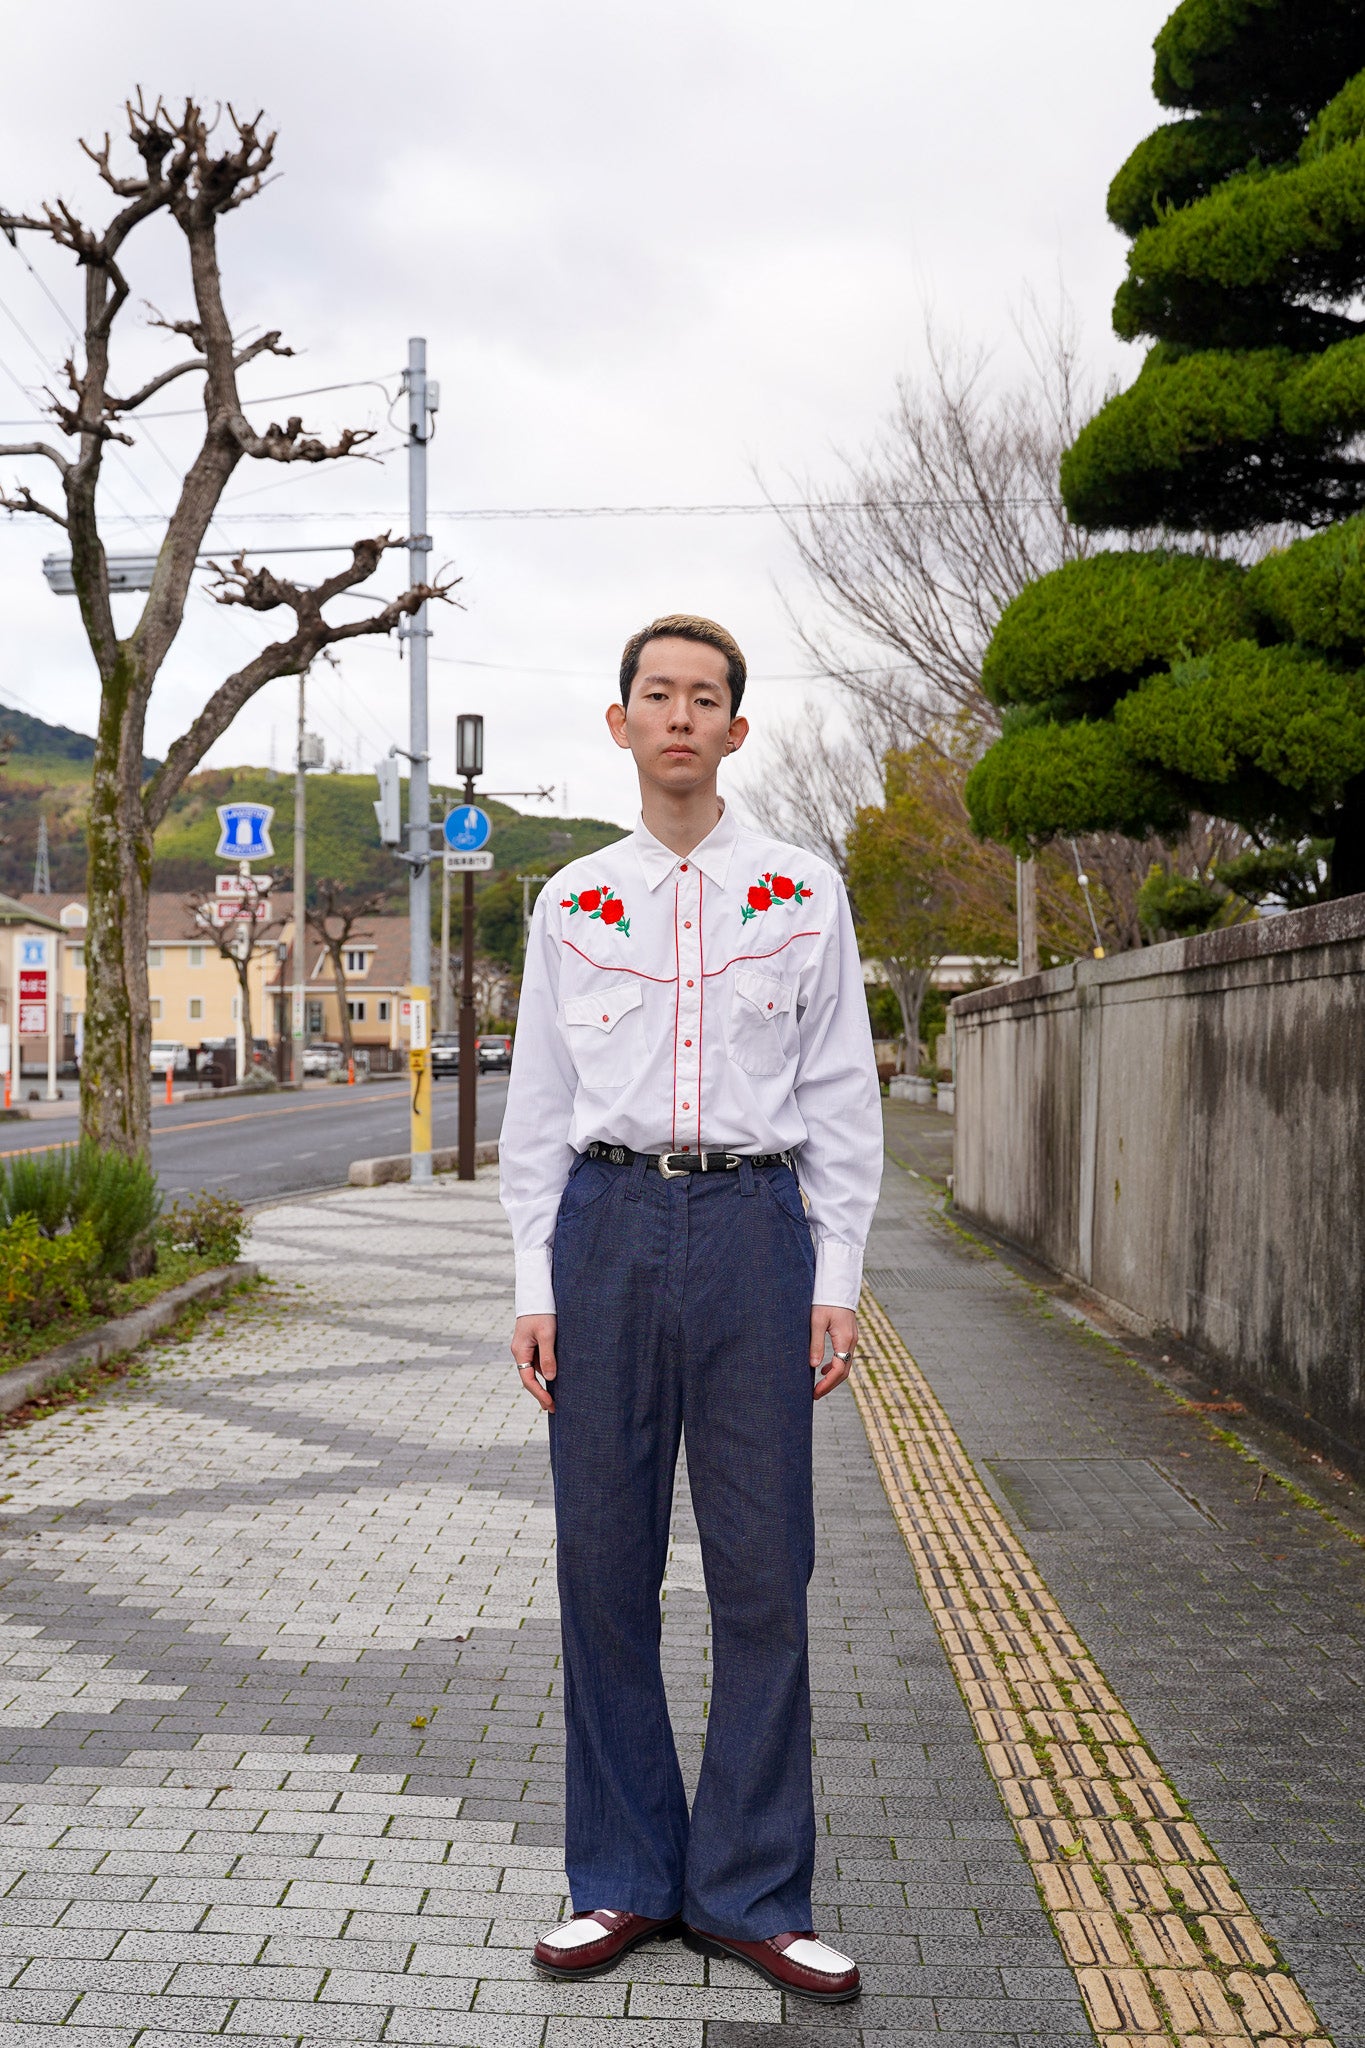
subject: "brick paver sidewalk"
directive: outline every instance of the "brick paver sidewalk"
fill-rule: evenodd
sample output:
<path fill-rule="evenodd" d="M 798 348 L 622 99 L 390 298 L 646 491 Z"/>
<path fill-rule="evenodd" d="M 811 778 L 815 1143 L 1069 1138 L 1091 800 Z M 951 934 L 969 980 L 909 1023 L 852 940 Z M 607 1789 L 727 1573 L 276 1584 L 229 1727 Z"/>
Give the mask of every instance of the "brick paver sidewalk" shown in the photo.
<path fill-rule="evenodd" d="M 819 1558 L 812 1590 L 821 1927 L 860 1955 L 869 1989 L 859 2005 L 829 2013 L 782 2002 L 742 1968 L 655 1945 L 612 1976 L 580 1987 L 542 1984 L 526 1960 L 533 1933 L 561 1913 L 559 1668 L 545 1427 L 506 1362 L 511 1257 L 493 1182 L 357 1191 L 267 1212 L 253 1245 L 276 1286 L 162 1353 L 150 1377 L 9 1438 L 0 1462 L 0 1894 L 0 2042 L 37 2048 L 66 2026 L 86 2048 L 152 2048 L 211 2032 L 253 2042 L 748 2048 L 761 2042 L 1088 2041 L 1085 2012 L 923 1597 L 851 1397 L 817 1409 Z M 1314 1563 L 1311 1599 L 1282 1585 L 1224 1612 L 1230 1526 L 1131 1541 L 1028 1534 L 1046 1577 L 1250 1894 L 1266 1830 L 1237 1785 L 1271 1693 L 1293 1795 L 1325 1845 L 1351 1806 L 1337 1685 L 1346 1663 L 1344 1545 L 1293 1504 L 1273 1533 L 1278 1554 Z M 888 1292 L 888 1306 L 934 1382 L 974 1454 L 1023 1462 L 1046 1436 L 1048 1360 L 1151 1407 L 1151 1389 L 1032 1306 L 949 1287 L 937 1296 Z M 1264 1883 L 1254 1899 L 1341 2041 L 1352 2031 L 1342 1904 L 1295 1870 L 1281 1909 Z M 680 1503 L 665 1599 L 665 1653 L 685 1769 L 701 1754 L 708 1650 L 696 1533 Z M 921 1185 L 892 1175 L 874 1260 L 905 1275 L 934 1257 L 963 1258 L 926 1219 Z M 1015 1396 L 996 1399 L 993 1357 Z"/>

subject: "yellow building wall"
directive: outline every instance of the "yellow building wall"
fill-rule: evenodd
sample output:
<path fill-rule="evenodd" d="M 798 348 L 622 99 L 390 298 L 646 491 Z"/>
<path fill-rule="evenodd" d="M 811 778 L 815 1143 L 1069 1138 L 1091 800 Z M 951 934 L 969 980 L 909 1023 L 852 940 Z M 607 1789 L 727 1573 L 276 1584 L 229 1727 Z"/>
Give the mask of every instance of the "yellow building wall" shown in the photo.
<path fill-rule="evenodd" d="M 208 1039 L 233 1038 L 237 1027 L 234 1006 L 239 992 L 236 968 L 208 941 L 166 941 L 149 946 L 148 982 L 152 1008 L 152 1037 L 194 1046 Z M 273 1002 L 265 992 L 279 969 L 275 938 L 252 959 L 250 973 L 252 1033 L 257 1037 L 273 1037 L 276 1027 Z M 71 935 L 64 942 L 63 987 L 69 1006 L 68 1030 L 74 1028 L 74 1017 L 84 1012 L 86 983 L 83 936 Z M 278 937 L 288 944 L 289 927 Z"/>

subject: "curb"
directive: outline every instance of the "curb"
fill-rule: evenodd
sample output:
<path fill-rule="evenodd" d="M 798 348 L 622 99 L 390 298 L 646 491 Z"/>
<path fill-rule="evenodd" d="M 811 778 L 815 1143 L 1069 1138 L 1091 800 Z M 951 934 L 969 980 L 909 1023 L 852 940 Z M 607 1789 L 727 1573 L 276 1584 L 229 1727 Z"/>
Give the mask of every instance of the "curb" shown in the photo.
<path fill-rule="evenodd" d="M 409 1181 L 411 1166 L 410 1154 L 405 1154 L 352 1161 L 348 1170 L 348 1185 L 370 1187 L 384 1184 Z M 433 1173 L 444 1174 L 457 1172 L 459 1163 L 458 1148 L 437 1148 L 431 1153 Z M 496 1164 L 499 1156 L 497 1140 L 480 1142 L 475 1148 L 475 1166 Z"/>
<path fill-rule="evenodd" d="M 196 1275 L 143 1308 L 116 1319 L 33 1360 L 0 1373 L 0 1414 L 18 1408 L 56 1381 L 82 1366 L 97 1366 L 134 1349 L 175 1320 L 182 1309 L 193 1302 L 223 1294 L 240 1281 L 256 1278 L 260 1269 L 255 1262 L 244 1261 Z"/>

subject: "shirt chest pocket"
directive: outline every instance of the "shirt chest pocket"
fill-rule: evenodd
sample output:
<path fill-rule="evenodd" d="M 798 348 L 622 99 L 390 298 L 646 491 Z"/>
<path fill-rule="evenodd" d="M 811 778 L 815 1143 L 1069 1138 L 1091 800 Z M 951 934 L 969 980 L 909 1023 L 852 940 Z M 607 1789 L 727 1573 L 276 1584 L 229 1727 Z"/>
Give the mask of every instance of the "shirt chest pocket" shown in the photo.
<path fill-rule="evenodd" d="M 789 983 L 747 968 L 736 971 L 730 1007 L 728 1047 L 735 1064 L 749 1074 L 760 1076 L 782 1073 L 795 1059 L 796 1043 L 793 988 Z"/>
<path fill-rule="evenodd" d="M 633 1077 L 643 1050 L 642 990 L 638 981 L 623 981 L 586 994 L 567 998 L 561 1006 L 560 1023 L 582 1086 L 599 1092 L 617 1094 Z"/>

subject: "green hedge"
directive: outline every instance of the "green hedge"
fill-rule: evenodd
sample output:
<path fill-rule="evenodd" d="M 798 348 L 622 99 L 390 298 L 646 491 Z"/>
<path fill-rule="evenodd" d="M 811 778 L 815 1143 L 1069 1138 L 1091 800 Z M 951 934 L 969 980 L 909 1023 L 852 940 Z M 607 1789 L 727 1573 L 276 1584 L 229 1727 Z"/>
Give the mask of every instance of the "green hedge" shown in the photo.
<path fill-rule="evenodd" d="M 1107 198 L 1107 217 L 1128 236 L 1135 236 L 1175 208 L 1201 198 L 1228 176 L 1247 170 L 1255 163 L 1270 165 L 1295 159 L 1303 132 L 1297 121 L 1273 111 L 1256 114 L 1240 111 L 1199 116 L 1163 125 L 1139 143 L 1111 182 Z"/>
<path fill-rule="evenodd" d="M 994 703 L 1054 705 L 1061 711 L 1072 696 L 1082 710 L 1106 711 L 1120 694 L 1184 653 L 1197 653 L 1252 630 L 1253 615 L 1245 590 L 1245 572 L 1235 563 L 1171 551 L 1144 553 L 1111 551 L 1070 564 L 1027 587 L 1002 614 L 983 662 L 982 687 Z"/>
<path fill-rule="evenodd" d="M 9 1225 L 27 1217 L 47 1240 L 87 1225 L 92 1233 L 98 1274 L 109 1281 L 127 1278 L 141 1255 L 149 1251 L 161 1204 L 155 1177 L 147 1163 L 83 1144 L 40 1153 L 16 1154 L 0 1164 L 0 1224 Z"/>
<path fill-rule="evenodd" d="M 1132 756 L 1112 722 L 1079 720 L 1065 724 L 1039 723 L 1012 730 L 995 743 L 968 775 L 964 795 L 973 824 L 979 834 L 1010 846 L 1023 855 L 1052 838 L 1096 831 L 1119 831 L 1141 837 L 1150 831 L 1178 830 L 1187 810 L 1165 781 Z"/>
<path fill-rule="evenodd" d="M 1346 783 L 1365 770 L 1365 689 L 1358 675 L 1332 667 L 1294 646 L 1261 647 L 1250 641 L 1234 641 L 1208 655 L 1178 664 L 1170 673 L 1148 682 L 1117 705 L 1113 720 L 1118 736 L 1134 758 L 1176 774 L 1201 790 L 1204 808 L 1236 817 L 1245 805 L 1237 785 L 1244 782 L 1257 814 L 1304 822 L 1323 806 L 1339 800 Z"/>
<path fill-rule="evenodd" d="M 1249 602 L 1267 628 L 1259 637 L 1298 641 L 1315 648 L 1357 658 L 1365 648 L 1365 515 L 1358 515 L 1326 531 L 1294 543 L 1262 559 L 1246 572 L 1246 591 Z"/>
<path fill-rule="evenodd" d="M 1138 233 L 1129 256 L 1129 274 L 1115 298 L 1114 330 L 1129 340 L 1141 335 L 1208 346 L 1254 347 L 1280 343 L 1301 348 L 1326 346 L 1356 331 L 1348 314 L 1302 304 L 1309 295 L 1349 299 L 1365 276 L 1365 140 L 1354 140 L 1293 169 L 1253 170 L 1226 179 L 1214 192 Z"/>
<path fill-rule="evenodd" d="M 1182 353 L 1153 348 L 1133 386 L 1109 401 L 1082 431 L 1061 462 L 1060 481 L 1067 513 L 1079 525 L 1094 528 L 1169 526 L 1177 531 L 1239 532 L 1261 520 L 1293 519 L 1311 523 L 1357 509 L 1355 500 L 1365 496 L 1365 467 L 1358 467 L 1356 483 L 1326 467 L 1323 453 L 1342 448 L 1365 426 L 1365 337 L 1303 359 L 1284 349 Z"/>
<path fill-rule="evenodd" d="M 1164 106 L 1200 109 L 1257 105 L 1265 101 L 1316 111 L 1360 67 L 1358 18 L 1352 0 L 1183 0 L 1155 37 L 1154 95 Z"/>
<path fill-rule="evenodd" d="M 83 1315 L 100 1305 L 100 1247 L 94 1227 L 85 1221 L 60 1237 L 45 1236 L 35 1215 L 27 1212 L 0 1227 L 0 1336 L 9 1337 L 42 1327 L 72 1315 Z"/>

